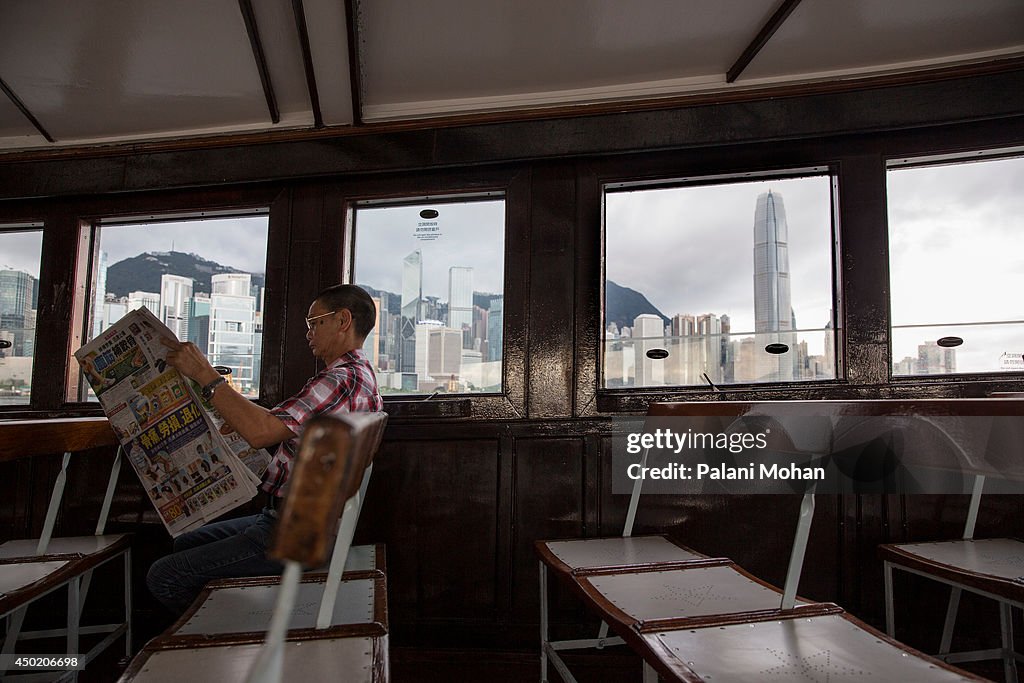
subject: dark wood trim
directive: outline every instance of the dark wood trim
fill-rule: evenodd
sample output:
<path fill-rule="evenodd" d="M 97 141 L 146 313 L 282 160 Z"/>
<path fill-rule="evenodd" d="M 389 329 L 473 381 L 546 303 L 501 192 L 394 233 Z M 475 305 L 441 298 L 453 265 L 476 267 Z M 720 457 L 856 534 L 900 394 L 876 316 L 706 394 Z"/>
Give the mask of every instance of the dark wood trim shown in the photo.
<path fill-rule="evenodd" d="M 37 581 L 0 595 L 0 613 L 7 614 L 20 607 L 26 606 L 36 599 L 49 592 L 125 553 L 131 550 L 131 535 L 125 534 L 112 543 L 95 552 L 86 554 L 69 554 L 49 556 L 54 558 L 57 562 L 66 561 L 66 563 Z M 37 562 L 37 557 L 27 557 L 23 558 L 10 558 L 10 564 L 31 564 Z"/>
<path fill-rule="evenodd" d="M 516 486 L 516 441 L 507 434 L 498 439 L 497 496 L 497 527 L 495 531 L 496 544 L 495 601 L 500 623 L 507 621 L 515 606 L 514 567 L 515 522 L 516 516 L 516 498 L 513 492 Z"/>
<path fill-rule="evenodd" d="M 543 165 L 532 174 L 530 210 L 531 242 L 528 291 L 530 301 L 545 301 L 545 306 L 532 307 L 529 313 L 530 333 L 527 338 L 527 413 L 532 418 L 547 418 L 572 414 L 574 347 L 572 319 L 566 319 L 565 312 L 573 310 L 575 261 L 574 256 L 577 204 L 574 167 L 567 164 L 554 163 Z"/>
<path fill-rule="evenodd" d="M 0 462 L 19 458 L 67 452 L 75 452 L 98 447 L 117 445 L 118 441 L 106 418 L 102 417 L 29 420 L 0 420 Z"/>
<path fill-rule="evenodd" d="M 280 122 L 280 113 L 273 87 L 254 11 L 250 0 L 238 0 L 241 13 L 243 18 L 264 93 L 272 123 L 276 124 Z"/>
<path fill-rule="evenodd" d="M 372 641 L 372 651 L 370 663 L 370 683 L 387 683 L 390 679 L 390 666 L 388 662 L 388 645 L 386 634 L 376 633 L 365 634 L 361 633 L 349 633 L 343 629 L 331 629 L 322 630 L 310 629 L 289 632 L 287 642 L 307 642 L 317 640 L 329 640 L 352 637 L 370 637 Z M 172 650 L 191 650 L 196 651 L 193 656 L 202 657 L 201 650 L 205 648 L 221 648 L 242 645 L 258 645 L 264 641 L 266 634 L 262 632 L 257 639 L 209 639 L 163 647 L 158 643 L 151 641 L 145 645 L 141 651 L 133 657 L 128 667 L 118 680 L 128 683 L 135 680 L 142 673 L 149 663 L 150 658 L 159 653 Z"/>
<path fill-rule="evenodd" d="M 71 354 L 79 347 L 74 342 L 81 334 L 81 327 L 73 325 L 76 299 L 75 282 L 77 271 L 77 258 L 82 237 L 79 220 L 73 215 L 60 211 L 52 211 L 45 217 L 38 293 L 32 385 L 30 404 L 32 409 L 59 410 L 67 405 L 67 392 L 69 372 L 78 367 Z"/>
<path fill-rule="evenodd" d="M 0 158 L 0 199 L 142 191 L 292 179 L 337 178 L 384 172 L 396 173 L 508 163 L 529 163 L 552 159 L 565 164 L 567 157 L 616 158 L 619 168 L 628 168 L 621 154 L 653 159 L 676 151 L 691 163 L 702 162 L 697 172 L 715 172 L 709 161 L 730 150 L 749 157 L 749 151 L 772 149 L 778 155 L 793 156 L 795 151 L 821 164 L 825 155 L 879 152 L 900 139 L 900 129 L 915 128 L 909 137 L 922 136 L 933 154 L 957 138 L 940 136 L 935 125 L 987 127 L 988 135 L 979 136 L 985 146 L 1002 137 L 1019 143 L 1024 130 L 1024 70 L 975 79 L 788 99 L 564 119 L 401 132 L 331 140 L 308 140 L 284 144 L 144 153 L 136 155 L 10 163 Z M 758 165 L 778 167 L 778 158 L 764 156 Z M 727 153 L 721 164 L 730 164 Z"/>
<path fill-rule="evenodd" d="M 285 368 L 285 354 L 284 341 L 287 328 L 286 303 L 288 299 L 290 280 L 288 276 L 291 259 L 292 191 L 282 189 L 270 202 L 270 217 L 268 231 L 267 257 L 263 318 L 263 354 L 260 381 L 261 402 L 269 406 L 276 405 L 285 399 L 282 382 Z"/>
<path fill-rule="evenodd" d="M 879 559 L 892 563 L 895 569 L 910 570 L 918 575 L 925 574 L 927 578 L 951 585 L 958 585 L 969 591 L 973 589 L 999 596 L 1009 601 L 1024 602 L 1024 587 L 1019 580 L 975 572 L 955 565 L 951 565 L 926 558 L 916 553 L 906 546 L 928 545 L 930 543 L 913 543 L 911 544 L 885 544 L 878 547 L 877 551 Z M 931 543 L 953 543 L 972 544 L 976 539 L 969 540 L 941 541 Z M 1024 552 L 1024 543 L 1017 539 L 1005 539 L 1016 541 Z"/>
<path fill-rule="evenodd" d="M 721 557 L 708 557 L 689 549 L 685 549 L 699 556 L 695 559 L 637 564 L 612 565 L 589 567 L 581 567 L 574 570 L 571 575 L 580 581 L 594 577 L 668 572 L 679 570 L 703 569 L 719 567 L 733 567 L 734 563 L 729 558 Z M 733 568 L 742 571 L 737 567 Z"/>
<path fill-rule="evenodd" d="M 364 125 L 362 114 L 362 67 L 359 43 L 358 4 L 357 0 L 346 0 L 345 4 L 349 70 L 349 76 L 353 121 L 353 125 L 357 127 Z"/>
<path fill-rule="evenodd" d="M 605 247 L 604 220 L 604 195 L 600 173 L 602 166 L 591 163 L 579 163 L 577 167 L 576 182 L 577 208 L 577 229 L 574 247 L 575 279 L 574 323 L 575 375 L 573 415 L 580 417 L 594 416 L 598 413 L 597 398 L 603 376 L 604 294 L 604 255 Z"/>
<path fill-rule="evenodd" d="M 266 630 L 185 634 L 179 633 L 217 591 L 238 590 L 250 587 L 278 587 L 282 581 L 280 575 L 216 580 L 207 584 L 182 616 L 177 619 L 167 630 L 146 646 L 155 649 L 175 649 L 236 644 L 254 644 L 263 642 L 266 636 Z M 372 581 L 374 602 L 372 621 L 341 624 L 332 624 L 322 630 L 310 627 L 289 629 L 285 638 L 289 641 L 361 636 L 383 636 L 389 632 L 386 580 L 381 572 L 375 570 L 367 572 L 347 572 L 343 574 L 342 583 Z M 299 584 L 324 584 L 328 574 L 322 573 L 303 574 Z"/>
<path fill-rule="evenodd" d="M 19 111 L 48 142 L 55 143 L 54 139 L 27 107 L 17 96 L 7 83 L 0 77 L 0 88 Z"/>
<path fill-rule="evenodd" d="M 302 0 L 292 0 L 292 8 L 301 50 L 308 93 L 314 121 L 314 128 L 319 129 L 325 128 L 321 111 L 312 55 L 304 9 Z"/>
<path fill-rule="evenodd" d="M 893 87 L 923 86 L 962 78 L 978 78 L 1024 70 L 1024 57 L 1012 57 L 990 62 L 936 68 L 925 71 L 862 77 L 817 83 L 730 89 L 726 91 L 624 102 L 586 104 L 530 110 L 456 115 L 411 121 L 368 123 L 358 126 L 335 126 L 313 129 L 270 131 L 208 136 L 101 146 L 73 146 L 41 150 L 0 152 L 0 162 L 16 162 L 52 159 L 97 158 L 130 155 L 139 155 L 252 145 L 272 144 L 421 131 L 432 131 L 481 125 L 508 124 L 536 121 L 554 121 L 612 114 L 651 112 L 703 106 L 762 102 L 784 98 L 849 93 Z M 1004 96 L 1016 86 L 1002 92 Z"/>
<path fill-rule="evenodd" d="M 800 0 L 784 0 L 778 8 L 762 28 L 752 42 L 747 46 L 733 65 L 727 70 L 726 83 L 734 83 L 739 76 L 781 26 L 800 2 Z"/>
<path fill-rule="evenodd" d="M 841 162 L 838 204 L 839 218 L 838 224 L 840 277 L 844 286 L 841 309 L 835 312 L 835 327 L 843 340 L 841 361 L 846 380 L 855 385 L 886 385 L 891 375 L 890 295 L 889 260 L 878 255 L 888 252 L 888 210 L 884 189 L 886 185 L 886 166 L 883 154 L 878 151 L 845 158 Z"/>
<path fill-rule="evenodd" d="M 722 615 L 691 617 L 677 617 L 640 622 L 636 628 L 641 634 L 656 633 L 671 630 L 681 630 L 747 624 L 760 622 L 840 614 L 844 612 L 842 608 L 832 603 L 808 603 L 788 609 L 770 609 L 731 613 Z"/>

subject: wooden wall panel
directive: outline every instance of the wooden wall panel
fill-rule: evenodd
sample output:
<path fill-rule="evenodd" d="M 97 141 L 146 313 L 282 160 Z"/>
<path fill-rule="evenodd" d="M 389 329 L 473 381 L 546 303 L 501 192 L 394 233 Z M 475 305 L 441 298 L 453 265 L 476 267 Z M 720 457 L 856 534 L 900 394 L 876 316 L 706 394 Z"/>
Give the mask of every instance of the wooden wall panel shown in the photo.
<path fill-rule="evenodd" d="M 549 418 L 570 415 L 573 390 L 573 315 L 575 196 L 575 177 L 570 165 L 551 165 L 534 172 L 531 208 L 530 301 L 527 401 L 528 414 L 533 418 Z"/>
<path fill-rule="evenodd" d="M 292 190 L 291 225 L 289 246 L 288 288 L 285 307 L 286 314 L 283 338 L 284 350 L 284 379 L 283 396 L 287 397 L 297 392 L 316 371 L 316 366 L 305 337 L 307 330 L 304 320 L 313 298 L 320 289 L 320 283 L 322 222 L 324 218 L 324 193 L 322 187 L 300 187 Z"/>
<path fill-rule="evenodd" d="M 584 495 L 583 469 L 584 443 L 580 438 L 521 438 L 515 443 L 514 488 L 514 523 L 512 585 L 513 601 L 511 618 L 518 621 L 537 622 L 539 618 L 539 561 L 533 547 L 536 540 L 583 537 Z M 553 599 L 556 611 L 563 612 L 569 604 L 564 593 L 555 588 Z"/>
<path fill-rule="evenodd" d="M 361 519 L 357 542 L 385 542 L 387 551 L 390 606 L 395 622 L 463 619 L 492 621 L 496 618 L 497 588 L 495 584 L 498 509 L 499 452 L 497 440 L 387 442 L 375 460 L 374 469 Z"/>

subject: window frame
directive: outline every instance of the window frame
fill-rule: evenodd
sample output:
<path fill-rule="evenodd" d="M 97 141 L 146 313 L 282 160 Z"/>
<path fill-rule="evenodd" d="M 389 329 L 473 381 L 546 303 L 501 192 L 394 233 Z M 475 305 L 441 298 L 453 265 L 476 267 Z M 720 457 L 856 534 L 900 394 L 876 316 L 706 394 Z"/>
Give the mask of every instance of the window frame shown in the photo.
<path fill-rule="evenodd" d="M 104 227 L 181 222 L 195 220 L 256 216 L 266 216 L 268 223 L 268 245 L 264 276 L 268 277 L 270 270 L 270 223 L 271 207 L 267 202 L 255 205 L 235 206 L 228 208 L 205 208 L 192 210 L 142 211 L 113 215 L 105 214 L 79 217 L 78 255 L 76 260 L 75 293 L 72 311 L 70 339 L 71 343 L 65 382 L 65 404 L 73 406 L 89 406 L 98 404 L 85 398 L 84 387 L 81 383 L 82 374 L 73 358 L 73 352 L 88 338 L 94 321 L 90 314 L 100 246 L 99 231 Z M 264 364 L 261 357 L 260 392 L 255 401 L 264 400 L 262 368 Z"/>
<path fill-rule="evenodd" d="M 46 223 L 44 219 L 33 219 L 26 216 L 20 219 L 8 221 L 6 220 L 0 221 L 0 236 L 6 234 L 38 232 L 40 237 L 40 251 L 39 274 L 36 278 L 38 291 L 42 292 L 42 278 L 45 259 L 44 244 L 46 233 Z M 32 393 L 30 393 L 28 404 L 6 404 L 0 403 L 0 417 L 4 417 L 6 413 L 19 413 L 31 408 L 33 399 L 35 395 L 37 359 L 38 355 L 36 351 L 38 340 L 39 321 L 38 316 L 39 306 L 37 302 L 37 316 L 36 325 L 33 332 Z"/>
<path fill-rule="evenodd" d="M 899 154 L 888 154 L 883 157 L 885 182 L 883 187 L 886 217 L 889 211 L 888 175 L 891 170 L 949 166 L 1013 158 L 1024 159 L 1024 145 L 1012 145 L 964 147 L 954 151 L 926 152 L 903 151 Z M 886 247 L 885 258 L 890 289 L 887 297 L 889 301 L 887 365 L 889 382 L 898 386 L 1000 381 L 1019 381 L 1024 378 L 1024 371 L 959 372 L 944 374 L 916 375 L 898 375 L 894 373 L 893 336 L 893 322 L 891 312 L 891 262 L 892 254 L 889 248 L 890 227 L 886 219 Z M 962 326 L 968 323 L 949 323 L 948 326 Z M 929 326 L 947 326 L 945 322 Z"/>
<path fill-rule="evenodd" d="M 604 391 L 631 391 L 644 390 L 657 392 L 666 391 L 708 391 L 699 384 L 640 387 L 609 388 L 604 385 L 605 359 L 607 344 L 605 337 L 607 325 L 605 317 L 607 302 L 603 283 L 607 281 L 607 222 L 606 199 L 609 194 L 625 190 L 646 190 L 713 187 L 766 180 L 785 180 L 805 178 L 825 178 L 829 182 L 831 223 L 829 230 L 830 257 L 832 282 L 831 307 L 835 318 L 841 298 L 836 282 L 835 265 L 838 261 L 838 241 L 836 177 L 835 169 L 827 165 L 789 167 L 765 171 L 691 176 L 683 178 L 609 182 L 602 185 L 602 259 L 603 271 L 601 314 L 602 335 L 600 348 L 599 371 L 600 389 Z M 843 359 L 839 349 L 836 329 L 833 327 L 834 346 L 836 350 L 834 360 L 834 377 L 820 379 L 764 382 L 738 382 L 718 385 L 715 392 L 728 390 L 745 391 L 756 390 L 762 387 L 790 387 L 804 385 L 831 385 L 844 376 Z"/>
<path fill-rule="evenodd" d="M 108 216 L 148 216 L 243 210 L 269 206 L 267 285 L 264 306 L 269 318 L 282 321 L 289 259 L 289 191 L 281 185 L 227 186 L 171 191 L 166 190 L 78 197 L 27 199 L 0 203 L 0 224 L 43 223 L 42 260 L 39 277 L 39 296 L 35 358 L 43 360 L 33 364 L 33 391 L 29 405 L 0 406 L 0 418 L 25 419 L 57 417 L 103 416 L 99 403 L 68 401 L 68 379 L 83 326 L 72 324 L 75 298 L 85 293 L 75 291 L 82 223 Z M 259 404 L 274 405 L 283 398 L 284 331 L 280 325 L 271 325 L 265 332 Z"/>
<path fill-rule="evenodd" d="M 527 315 L 528 267 L 514 268 L 508 264 L 529 264 L 529 227 L 528 220 L 529 196 L 528 175 L 516 169 L 390 177 L 344 183 L 339 187 L 339 200 L 343 216 L 341 231 L 342 252 L 338 264 L 337 281 L 352 283 L 355 259 L 355 211 L 366 206 L 400 206 L 432 201 L 451 203 L 460 199 L 484 199 L 488 196 L 502 196 L 505 203 L 505 218 L 503 250 L 504 276 L 503 290 L 502 387 L 501 392 L 430 395 L 384 395 L 385 412 L 398 419 L 514 419 L 526 416 L 526 335 L 516 331 L 525 329 Z"/>
<path fill-rule="evenodd" d="M 688 154 L 684 151 L 640 154 L 622 159 L 606 159 L 594 162 L 581 170 L 580 180 L 587 188 L 585 195 L 596 196 L 598 209 L 590 218 L 599 225 L 599 246 L 587 255 L 594 260 L 599 292 L 593 324 L 585 349 L 591 349 L 591 383 L 577 381 L 576 398 L 579 416 L 644 412 L 651 401 L 769 400 L 815 398 L 849 386 L 847 352 L 848 342 L 845 335 L 844 250 L 840 185 L 842 163 L 839 155 L 823 157 L 820 150 L 795 145 L 781 153 L 775 144 L 759 143 L 736 150 L 703 150 L 701 155 Z M 740 383 L 716 387 L 694 386 L 607 388 L 603 387 L 604 365 L 606 208 L 605 188 L 652 188 L 713 185 L 762 179 L 803 177 L 809 175 L 824 175 L 829 178 L 831 198 L 831 262 L 836 372 L 835 378 L 788 382 Z"/>

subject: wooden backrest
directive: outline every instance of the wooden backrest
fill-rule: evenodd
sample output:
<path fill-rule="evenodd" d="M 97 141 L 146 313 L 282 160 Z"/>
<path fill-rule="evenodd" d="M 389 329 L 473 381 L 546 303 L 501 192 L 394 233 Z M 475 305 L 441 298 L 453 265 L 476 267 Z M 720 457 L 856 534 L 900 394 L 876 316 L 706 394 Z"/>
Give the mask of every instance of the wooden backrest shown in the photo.
<path fill-rule="evenodd" d="M 0 420 L 0 462 L 28 457 L 79 451 L 97 447 L 119 445 L 106 417 L 85 417 L 30 420 Z"/>
<path fill-rule="evenodd" d="M 295 459 L 285 502 L 269 554 L 276 559 L 299 562 L 308 567 L 321 566 L 329 556 L 338 519 L 346 501 L 358 491 L 365 471 L 380 444 L 387 417 L 385 413 L 352 413 L 337 417 L 319 416 L 307 422 Z"/>
<path fill-rule="evenodd" d="M 58 512 L 61 506 L 71 452 L 106 446 L 118 446 L 118 440 L 107 419 L 98 418 L 63 418 L 39 420 L 0 420 L 0 462 L 7 460 L 64 453 L 60 470 L 55 481 L 43 526 L 36 548 L 36 555 L 45 555 L 48 551 Z M 121 461 L 121 451 L 119 447 L 112 465 L 107 487 L 96 525 L 95 536 L 103 535 L 117 480 Z"/>

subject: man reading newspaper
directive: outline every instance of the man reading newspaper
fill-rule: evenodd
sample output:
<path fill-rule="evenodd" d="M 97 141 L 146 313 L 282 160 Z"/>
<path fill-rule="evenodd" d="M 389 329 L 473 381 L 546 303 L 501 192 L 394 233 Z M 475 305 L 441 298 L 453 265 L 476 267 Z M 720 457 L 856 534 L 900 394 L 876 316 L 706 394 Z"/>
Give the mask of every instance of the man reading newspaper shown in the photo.
<path fill-rule="evenodd" d="M 181 613 L 192 603 L 207 581 L 219 578 L 280 574 L 281 564 L 265 556 L 278 506 L 305 422 L 316 415 L 381 411 L 382 403 L 373 369 L 360 350 L 376 319 L 374 302 L 365 291 L 353 285 L 336 285 L 321 292 L 310 306 L 306 320 L 308 344 L 314 356 L 325 363 L 326 368 L 313 376 L 297 394 L 268 410 L 246 399 L 230 387 L 193 343 L 168 342 L 167 362 L 203 387 L 203 394 L 223 417 L 226 427 L 236 431 L 255 448 L 280 444 L 263 478 L 261 487 L 268 495 L 268 505 L 257 515 L 211 523 L 175 538 L 173 553 L 154 562 L 146 578 L 151 593 L 173 612 Z"/>

